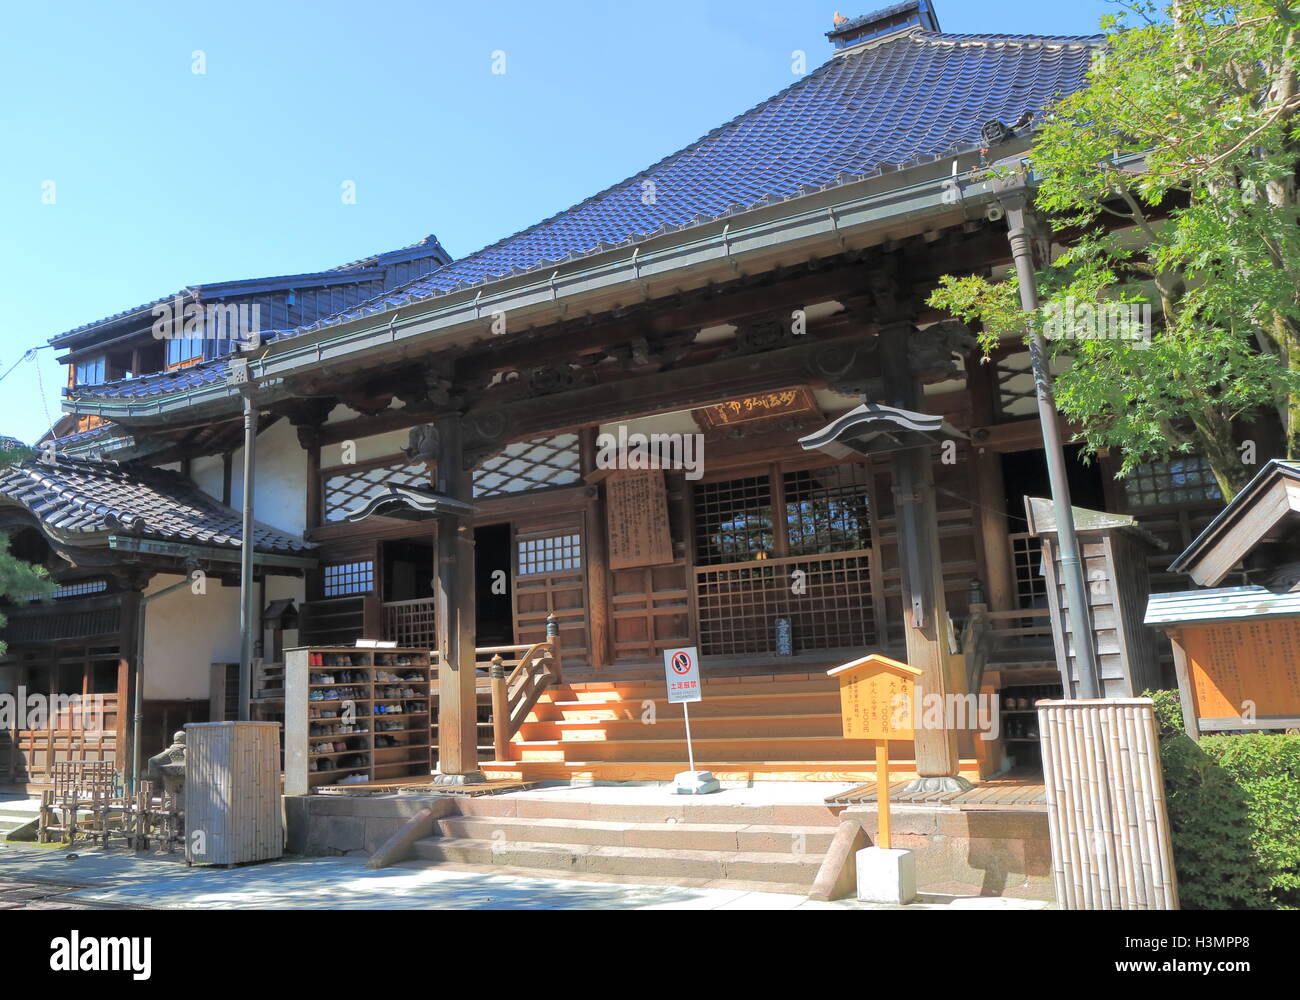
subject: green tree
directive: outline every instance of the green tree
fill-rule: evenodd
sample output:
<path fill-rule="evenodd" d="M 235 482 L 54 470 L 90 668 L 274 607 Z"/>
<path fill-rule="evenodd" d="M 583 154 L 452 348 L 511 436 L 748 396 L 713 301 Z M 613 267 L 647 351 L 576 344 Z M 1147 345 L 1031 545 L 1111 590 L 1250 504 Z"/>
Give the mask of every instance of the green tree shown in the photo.
<path fill-rule="evenodd" d="M 1283 431 L 1288 457 L 1300 457 L 1300 257 L 1296 173 L 1300 155 L 1299 4 L 1273 0 L 1244 0 L 1230 5 L 1206 0 L 1137 0 L 1101 22 L 1106 35 L 1084 89 L 1062 99 L 1041 124 L 1030 156 L 1039 181 L 1034 204 L 1068 248 L 1038 274 L 1044 307 L 1033 320 L 1043 327 L 1099 304 L 1149 302 L 1155 329 L 1149 343 L 1128 338 L 1143 321 L 1135 316 L 1116 339 L 1051 338 L 1058 407 L 1080 425 L 1086 450 L 1119 449 L 1125 475 L 1137 464 L 1195 451 L 1206 458 L 1228 500 L 1251 478 L 1235 436 L 1244 421 L 1275 417 Z M 982 327 L 986 352 L 1004 335 L 1026 330 L 1015 283 L 970 276 L 946 276 L 930 302 Z"/>
<path fill-rule="evenodd" d="M 0 600 L 25 601 L 31 597 L 49 593 L 54 587 L 45 568 L 27 563 L 13 556 L 10 550 L 8 536 L 0 531 Z M 35 453 L 11 439 L 0 438 L 0 472 L 16 463 L 31 457 Z M 0 611 L 0 630 L 6 625 L 5 616 Z M 5 643 L 0 639 L 0 655 L 6 650 Z"/>

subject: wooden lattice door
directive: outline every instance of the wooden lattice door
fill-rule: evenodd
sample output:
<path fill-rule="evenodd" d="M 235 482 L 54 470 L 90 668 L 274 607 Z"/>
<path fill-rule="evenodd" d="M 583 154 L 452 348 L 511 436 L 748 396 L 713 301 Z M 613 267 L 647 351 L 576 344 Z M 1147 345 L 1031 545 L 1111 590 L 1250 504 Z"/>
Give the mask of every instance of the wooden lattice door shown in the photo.
<path fill-rule="evenodd" d="M 585 667 L 591 665 L 585 557 L 585 540 L 581 513 L 518 522 L 514 526 L 514 587 L 516 639 L 520 643 L 538 642 L 545 638 L 546 619 L 553 613 L 558 625 L 563 667 Z"/>

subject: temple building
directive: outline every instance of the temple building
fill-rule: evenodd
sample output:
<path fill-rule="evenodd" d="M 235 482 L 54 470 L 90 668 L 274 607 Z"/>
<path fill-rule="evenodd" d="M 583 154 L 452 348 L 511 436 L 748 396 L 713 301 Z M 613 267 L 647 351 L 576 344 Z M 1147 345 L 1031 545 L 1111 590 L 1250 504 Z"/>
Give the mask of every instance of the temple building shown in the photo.
<path fill-rule="evenodd" d="M 641 172 L 478 252 L 453 260 L 434 238 L 318 273 L 197 286 L 53 338 L 68 369 L 64 421 L 37 458 L 0 474 L 0 525 L 21 557 L 48 566 L 60 586 L 54 600 L 10 609 L 0 688 L 102 694 L 113 701 L 104 732 L 0 730 L 0 782 L 41 783 L 53 759 L 128 759 L 132 737 L 154 754 L 181 723 L 230 716 L 230 667 L 239 660 L 239 556 L 251 543 L 260 610 L 258 712 L 281 718 L 275 667 L 288 647 L 348 647 L 360 639 L 430 650 L 519 647 L 555 637 L 557 678 L 503 747 L 493 741 L 486 661 L 464 727 L 440 737 L 434 713 L 429 764 L 525 779 L 657 780 L 682 769 L 686 751 L 678 729 L 638 725 L 643 699 L 662 697 L 664 650 L 698 647 L 709 711 L 696 728 L 696 760 L 722 778 L 844 779 L 868 773 L 867 750 L 841 738 L 831 668 L 872 651 L 907 660 L 918 581 L 904 579 L 903 505 L 932 501 L 938 547 L 930 643 L 949 652 L 947 687 L 1001 695 L 1004 706 L 1059 685 L 1040 538 L 1029 530 L 1024 498 L 1049 495 L 1028 350 L 1014 334 L 985 363 L 970 331 L 925 304 L 942 274 L 1006 274 L 1012 250 L 986 167 L 1028 151 L 1037 119 L 1060 95 L 1082 87 L 1098 38 L 944 33 L 928 0 L 914 0 L 835 25 L 828 60 L 774 96 Z M 1167 546 L 1148 553 L 1153 589 L 1180 587 L 1167 565 L 1223 507 L 1209 468 L 1193 455 L 1116 478 L 1120 455 L 1086 463 L 1068 452 L 1074 505 L 1130 517 Z M 922 486 L 899 495 L 899 451 L 808 446 L 810 439 L 868 402 L 939 418 Z M 1035 733 L 1010 727 L 991 745 L 961 734 L 942 747 L 891 747 L 897 775 L 979 778 L 1035 762 Z M 241 537 L 243 392 L 252 391 L 258 422 L 253 539 Z M 139 690 L 143 719 L 134 737 L 129 708 Z M 181 321 L 159 338 L 159 318 Z"/>

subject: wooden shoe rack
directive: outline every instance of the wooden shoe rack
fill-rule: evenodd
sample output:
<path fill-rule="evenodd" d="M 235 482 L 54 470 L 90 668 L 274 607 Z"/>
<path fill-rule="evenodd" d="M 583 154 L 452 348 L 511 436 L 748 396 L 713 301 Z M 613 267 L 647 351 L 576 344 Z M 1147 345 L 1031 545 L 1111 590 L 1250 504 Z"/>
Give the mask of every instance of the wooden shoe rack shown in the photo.
<path fill-rule="evenodd" d="M 285 794 L 307 794 L 317 787 L 429 774 L 430 768 L 430 659 L 428 650 L 356 647 L 302 647 L 285 650 Z"/>

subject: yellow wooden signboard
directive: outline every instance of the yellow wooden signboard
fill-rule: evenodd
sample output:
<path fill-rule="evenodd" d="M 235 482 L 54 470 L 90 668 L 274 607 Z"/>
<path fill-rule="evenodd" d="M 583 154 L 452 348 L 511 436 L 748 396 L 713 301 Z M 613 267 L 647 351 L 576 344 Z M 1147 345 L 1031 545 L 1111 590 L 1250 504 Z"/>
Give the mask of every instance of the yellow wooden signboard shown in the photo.
<path fill-rule="evenodd" d="M 913 720 L 915 716 L 915 684 L 922 670 L 875 653 L 827 671 L 828 675 L 839 679 L 843 738 L 874 740 L 876 747 L 876 782 L 878 826 L 877 845 L 888 849 L 891 845 L 888 778 L 888 748 L 890 740 L 910 740 L 914 738 Z"/>
<path fill-rule="evenodd" d="M 847 739 L 897 740 L 913 740 L 914 692 L 916 679 L 922 674 L 922 670 L 877 654 L 873 654 L 830 670 L 827 675 L 839 678 L 843 737 Z"/>

